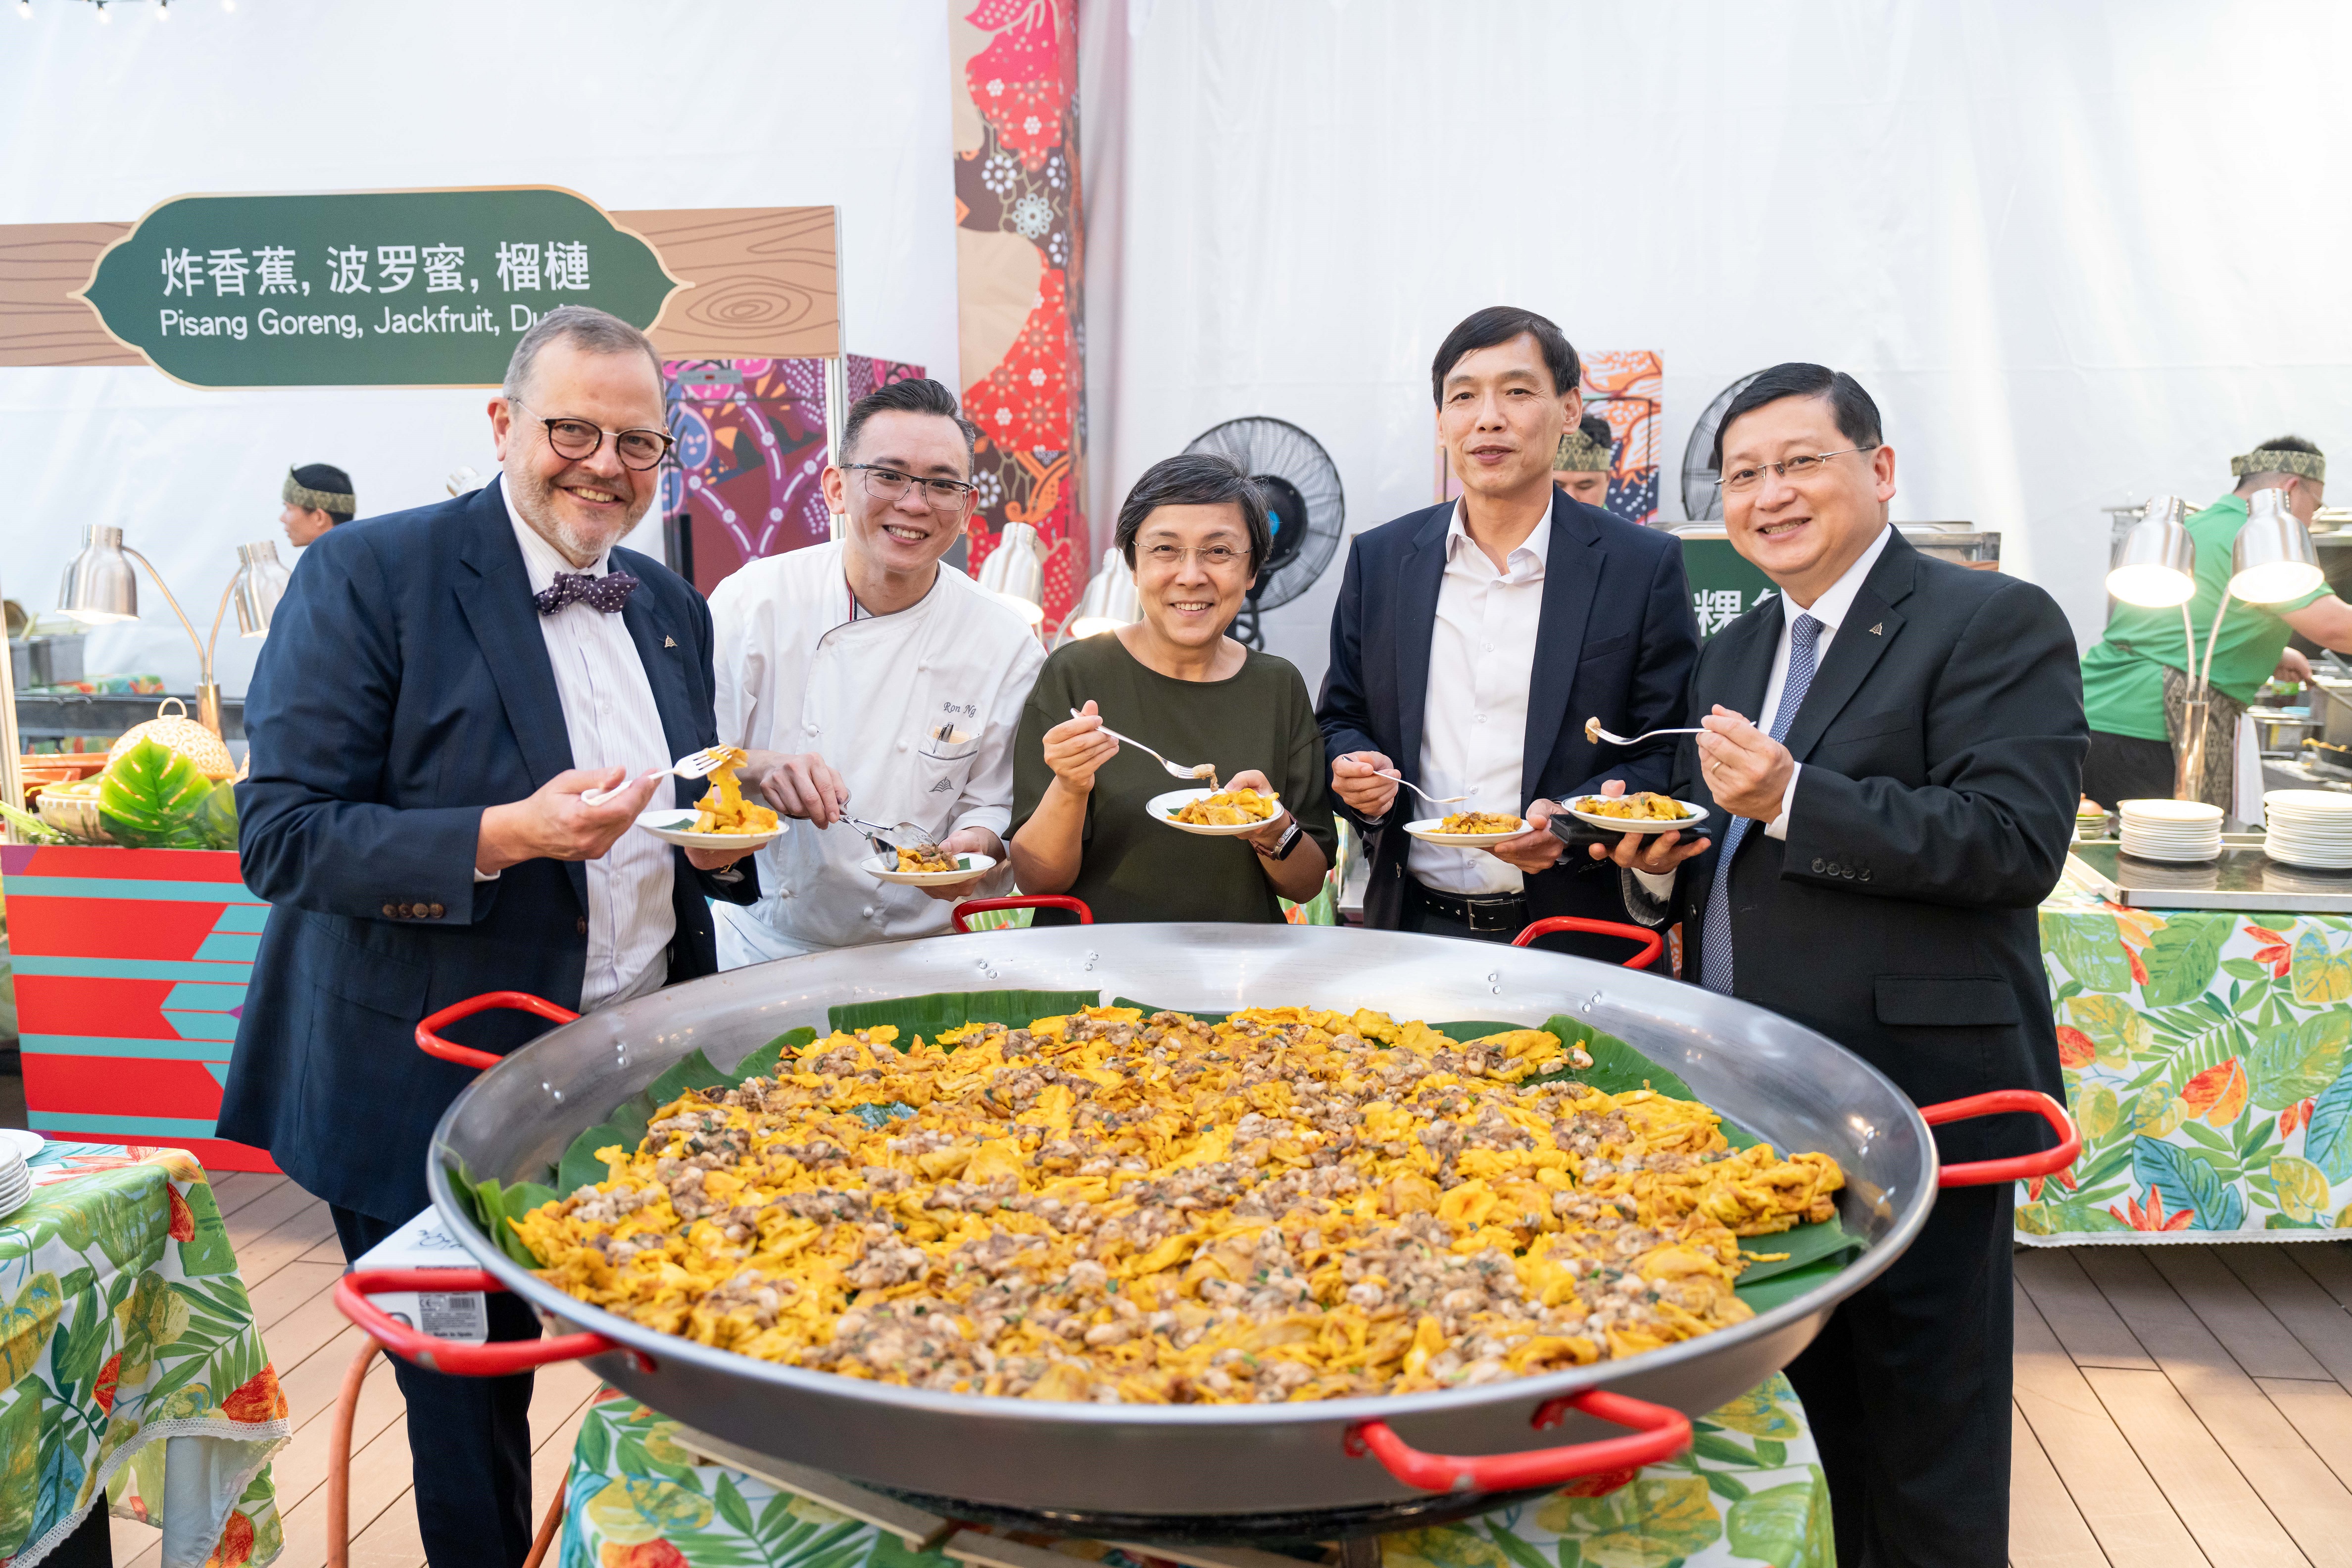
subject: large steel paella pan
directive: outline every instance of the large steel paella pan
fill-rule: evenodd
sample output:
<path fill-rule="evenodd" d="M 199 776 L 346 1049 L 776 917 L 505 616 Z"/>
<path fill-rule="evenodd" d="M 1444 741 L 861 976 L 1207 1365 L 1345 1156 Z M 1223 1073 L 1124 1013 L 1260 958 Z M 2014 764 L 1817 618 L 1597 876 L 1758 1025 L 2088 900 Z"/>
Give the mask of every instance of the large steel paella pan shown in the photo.
<path fill-rule="evenodd" d="M 656 1409 L 753 1451 L 905 1493 L 1056 1520 L 1246 1524 L 1304 1516 L 1379 1522 L 1412 1516 L 1436 1494 L 1500 1494 L 1652 1462 L 1687 1444 L 1688 1421 L 1750 1389 L 1801 1351 L 1837 1302 L 1885 1269 L 1919 1231 L 1939 1183 L 2014 1179 L 2024 1161 L 1940 1172 L 1927 1122 L 1992 1110 L 2037 1110 L 2063 1127 L 2063 1114 L 2041 1096 L 1989 1096 L 1923 1115 L 1888 1079 L 1827 1038 L 1768 1011 L 1665 978 L 1537 951 L 1349 929 L 1184 924 L 1067 927 L 940 937 L 821 953 L 732 971 L 568 1022 L 488 1068 L 438 1125 L 428 1178 L 436 1208 L 499 1287 L 527 1299 L 560 1338 L 465 1350 L 399 1331 L 361 1299 L 393 1281 L 346 1280 L 344 1305 L 402 1354 L 452 1371 L 501 1372 L 583 1354 L 597 1374 Z M 1829 1152 L 1847 1173 L 1839 1218 L 1868 1243 L 1847 1267 L 1809 1292 L 1736 1326 L 1640 1355 L 1535 1377 L 1406 1395 L 1270 1405 L 1151 1405 L 1062 1403 L 916 1390 L 763 1362 L 664 1334 L 580 1302 L 515 1263 L 478 1228 L 456 1196 L 452 1170 L 508 1181 L 542 1176 L 573 1137 L 694 1049 L 725 1068 L 789 1028 L 826 1026 L 832 1005 L 975 989 L 1095 990 L 1178 1009 L 1222 1012 L 1258 1004 L 1381 1009 L 1400 1018 L 1492 1020 L 1533 1026 L 1564 1013 L 1619 1037 L 1684 1080 L 1716 1110 L 1777 1148 Z"/>

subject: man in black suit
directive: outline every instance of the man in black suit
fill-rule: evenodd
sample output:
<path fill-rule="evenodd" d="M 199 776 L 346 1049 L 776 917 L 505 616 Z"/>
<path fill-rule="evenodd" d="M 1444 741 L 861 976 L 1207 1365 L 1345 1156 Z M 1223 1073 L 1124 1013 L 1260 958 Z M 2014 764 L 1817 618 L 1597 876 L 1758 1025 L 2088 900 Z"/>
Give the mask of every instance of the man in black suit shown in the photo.
<path fill-rule="evenodd" d="M 1507 942 L 1531 921 L 1559 914 L 1622 921 L 1617 888 L 1585 864 L 1558 865 L 1562 846 L 1541 826 L 1561 797 L 1595 791 L 1605 776 L 1642 788 L 1663 788 L 1671 755 L 1667 747 L 1604 752 L 1585 736 L 1588 717 L 1627 736 L 1676 721 L 1697 641 L 1678 542 L 1556 491 L 1551 476 L 1563 431 L 1577 428 L 1582 407 L 1577 354 L 1554 323 L 1530 310 L 1494 306 L 1465 319 L 1441 344 L 1431 369 L 1440 436 L 1465 491 L 1460 500 L 1409 514 L 1360 536 L 1351 546 L 1333 620 L 1329 665 L 1318 712 L 1337 796 L 1365 836 L 1372 857 L 1364 915 L 1368 925 Z M 1525 816 L 1530 828 L 1487 851 L 1432 846 L 1404 833 L 1406 821 L 1445 814 L 1383 774 L 1399 773 L 1432 795 L 1473 797 L 1458 809 Z M 1622 958 L 1622 940 L 1552 937 L 1544 945 Z"/>
<path fill-rule="evenodd" d="M 714 742 L 711 617 L 699 595 L 655 560 L 616 546 L 652 503 L 667 447 L 661 364 L 643 333 L 602 310 L 563 306 L 523 335 L 489 414 L 502 476 L 460 499 L 336 528 L 308 549 L 276 614 L 245 708 L 253 767 L 238 793 L 243 879 L 274 906 L 254 969 L 220 1118 L 221 1134 L 264 1147 L 300 1186 L 328 1201 L 347 1260 L 359 1257 L 425 1206 L 429 1134 L 474 1071 L 421 1055 L 413 1034 L 423 1016 L 481 993 L 515 988 L 583 1012 L 717 970 L 708 896 L 749 902 L 756 876 L 724 852 L 682 852 L 629 826 L 660 790 L 685 805 L 707 786 L 652 773 Z M 424 1544 L 436 1568 L 520 1563 L 530 1541 L 530 1377 L 457 1378 L 400 1363 Z M 550 1026 L 532 1015 L 499 1010 L 467 1021 L 450 1033 L 478 1048 L 508 1051 Z M 489 1297 L 491 1339 L 535 1339 L 539 1324 L 516 1297 Z"/>
<path fill-rule="evenodd" d="M 2054 602 L 2034 584 L 1927 558 L 1887 525 L 1895 467 L 1874 403 L 1852 376 L 1797 363 L 1765 371 L 1733 400 L 1715 452 L 1731 542 L 1781 589 L 1712 638 L 1697 661 L 1687 712 L 1706 731 L 1676 749 L 1672 794 L 1710 807 L 1723 839 L 1624 837 L 1613 850 L 1634 915 L 1654 925 L 1677 911 L 1684 926 L 1685 975 L 1811 1026 L 1879 1068 L 1921 1106 L 2004 1087 L 2064 1094 L 2035 916 L 2066 855 L 2087 737 L 2073 633 Z M 1831 1484 L 1840 1563 L 1997 1566 L 2006 1562 L 2011 1435 L 2012 1184 L 1944 1190 L 1917 1241 L 1882 1277 L 1846 1300 L 1788 1373 L 1806 1406 Z M 2005 1116 L 1937 1130 L 1947 1163 L 2032 1152 L 2045 1146 L 2039 1124 Z"/>

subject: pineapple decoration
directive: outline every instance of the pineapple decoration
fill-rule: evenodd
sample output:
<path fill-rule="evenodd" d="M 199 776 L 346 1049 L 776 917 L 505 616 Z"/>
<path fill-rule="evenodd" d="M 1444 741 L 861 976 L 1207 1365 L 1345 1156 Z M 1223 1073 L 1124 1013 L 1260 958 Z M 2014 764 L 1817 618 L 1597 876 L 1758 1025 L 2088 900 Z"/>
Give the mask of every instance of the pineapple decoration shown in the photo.
<path fill-rule="evenodd" d="M 237 770 L 221 737 L 187 716 L 185 702 L 174 696 L 159 704 L 158 716 L 126 731 L 114 742 L 109 752 L 110 766 L 143 739 L 152 740 L 172 751 L 188 757 L 209 780 L 217 781 L 231 778 Z M 177 706 L 178 713 L 168 713 L 165 710 Z"/>

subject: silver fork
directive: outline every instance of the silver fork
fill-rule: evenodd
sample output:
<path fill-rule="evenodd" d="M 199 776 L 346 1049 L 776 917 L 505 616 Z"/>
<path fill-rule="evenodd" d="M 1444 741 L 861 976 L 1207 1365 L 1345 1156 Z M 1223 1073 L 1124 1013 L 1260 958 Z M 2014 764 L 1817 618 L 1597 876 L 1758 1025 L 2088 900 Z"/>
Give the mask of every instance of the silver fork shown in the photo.
<path fill-rule="evenodd" d="M 925 829 L 909 822 L 902 822 L 888 827 L 845 816 L 840 820 L 863 833 L 878 851 L 895 852 L 901 846 L 889 835 L 903 834 L 909 837 L 918 852 L 938 852 L 936 839 Z"/>
<path fill-rule="evenodd" d="M 1111 730 L 1106 724 L 1101 732 L 1124 744 L 1132 746 L 1159 761 L 1167 772 L 1177 778 L 1196 782 L 1205 779 L 1214 782 L 1215 774 L 1213 764 L 1205 763 L 1193 767 L 1174 763 L 1150 747 Z M 1076 719 L 1085 716 L 1076 708 L 1070 710 L 1070 718 Z"/>
<path fill-rule="evenodd" d="M 1467 795 L 1454 797 L 1437 797 L 1408 780 L 1404 779 L 1399 772 L 1375 770 L 1375 775 L 1389 779 L 1421 795 L 1423 799 L 1435 805 L 1447 805 L 1471 800 L 1473 796 Z"/>
<path fill-rule="evenodd" d="M 658 772 L 688 780 L 706 777 L 724 763 L 728 747 L 710 747 L 680 758 L 669 767 Z M 587 791 L 580 797 L 583 804 L 591 806 L 603 804 L 626 791 L 636 780 L 629 779 L 610 789 Z"/>
<path fill-rule="evenodd" d="M 1703 730 L 1696 728 L 1672 728 L 1654 730 L 1631 739 L 1619 736 L 1601 726 L 1599 720 L 1595 717 L 1588 720 L 1585 726 L 1585 732 L 1589 741 L 1602 742 L 1620 747 L 1631 746 L 1652 738 L 1660 736 L 1703 733 Z"/>

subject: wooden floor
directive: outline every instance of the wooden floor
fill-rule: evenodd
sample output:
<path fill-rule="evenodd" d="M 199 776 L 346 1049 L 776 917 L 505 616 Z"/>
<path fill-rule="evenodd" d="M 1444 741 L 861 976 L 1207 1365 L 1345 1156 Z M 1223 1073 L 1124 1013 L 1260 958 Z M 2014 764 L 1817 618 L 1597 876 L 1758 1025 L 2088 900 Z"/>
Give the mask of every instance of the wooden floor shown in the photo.
<path fill-rule="evenodd" d="M 2352 1249 L 2335 1243 L 2033 1250 L 2019 1254 L 2011 1554 L 2019 1568 L 2352 1568 Z M 329 1297 L 342 1263 L 325 1207 L 282 1178 L 236 1174 L 215 1183 L 249 1290 L 297 1424 L 293 1442 L 277 1457 L 275 1474 L 288 1540 L 282 1568 L 320 1568 L 325 1558 L 325 1490 L 333 1402 L 360 1339 Z M 355 1424 L 352 1511 L 354 1568 L 415 1568 L 423 1563 L 413 1505 L 406 1430 L 397 1391 L 381 1357 L 366 1383 Z M 594 1380 L 574 1365 L 541 1371 L 532 1410 L 536 1513 L 555 1495 Z M 143 1567 L 157 1561 L 155 1531 L 116 1520 L 115 1561 Z"/>
<path fill-rule="evenodd" d="M 228 1173 L 214 1183 L 270 1356 L 290 1405 L 295 1436 L 274 1459 L 274 1475 L 287 1542 L 279 1568 L 320 1568 L 326 1560 L 325 1488 L 334 1403 L 362 1337 L 338 1312 L 329 1294 L 343 1266 L 326 1206 L 281 1177 Z M 352 1568 L 420 1568 L 424 1564 L 410 1484 L 411 1464 L 402 1401 L 384 1359 L 378 1355 L 364 1385 L 353 1427 L 351 1513 Z M 569 1462 L 577 1428 L 597 1384 L 578 1365 L 558 1365 L 538 1373 L 531 1415 L 534 1448 L 533 1488 L 541 1510 L 555 1496 Z M 119 1518 L 110 1522 L 115 1563 L 146 1568 L 160 1563 L 160 1532 Z"/>

